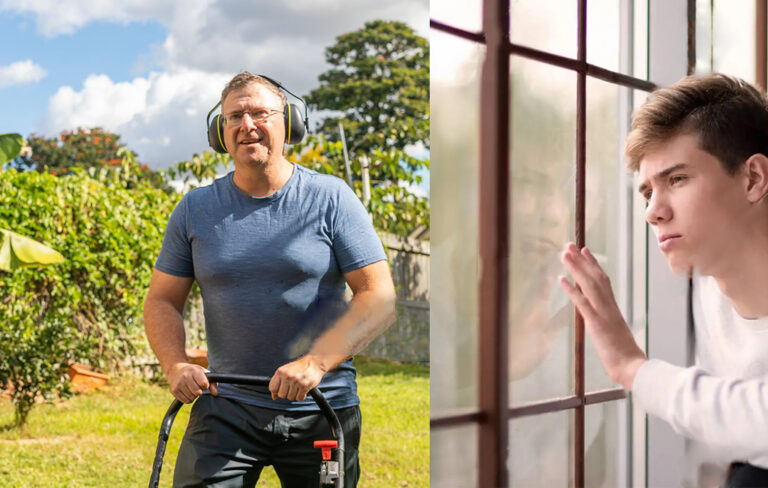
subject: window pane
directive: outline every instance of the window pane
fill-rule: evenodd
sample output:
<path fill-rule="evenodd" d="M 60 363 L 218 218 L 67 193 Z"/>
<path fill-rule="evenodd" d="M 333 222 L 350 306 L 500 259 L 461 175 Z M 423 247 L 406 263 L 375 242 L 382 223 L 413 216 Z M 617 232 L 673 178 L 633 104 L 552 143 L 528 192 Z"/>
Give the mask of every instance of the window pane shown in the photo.
<path fill-rule="evenodd" d="M 460 427 L 432 429 L 430 435 L 430 486 L 443 488 L 470 488 L 476 486 L 478 476 L 477 469 L 477 464 L 478 429 L 476 423 Z M 393 481 L 393 486 L 397 486 Z"/>
<path fill-rule="evenodd" d="M 631 316 L 627 318 L 636 341 L 643 351 L 647 351 L 647 326 L 646 321 L 647 299 L 647 234 L 649 230 L 645 218 L 646 203 L 636 190 L 640 183 L 636 172 L 632 176 L 632 223 L 633 227 L 632 238 L 632 283 L 630 292 L 631 296 Z M 637 108 L 647 100 L 649 93 L 644 91 L 633 90 L 633 107 Z"/>
<path fill-rule="evenodd" d="M 590 0 L 587 4 L 587 61 L 591 64 L 644 79 L 646 75 L 647 41 L 647 5 L 645 1 L 637 0 L 634 4 L 630 2 L 611 0 Z"/>
<path fill-rule="evenodd" d="M 439 0 L 430 3 L 430 18 L 443 23 L 471 32 L 482 32 L 482 0 Z"/>
<path fill-rule="evenodd" d="M 688 486 L 693 486 L 709 488 L 721 487 L 726 486 L 725 483 L 731 458 L 725 453 L 722 450 L 718 452 L 717 448 L 693 441 L 688 441 L 685 447 L 685 461 L 683 481 Z"/>
<path fill-rule="evenodd" d="M 620 50 L 621 46 L 620 29 L 629 27 L 621 25 L 620 7 L 623 2 L 612 0 L 590 0 L 587 4 L 587 62 L 614 71 L 619 71 L 620 65 Z"/>
<path fill-rule="evenodd" d="M 714 42 L 712 51 L 714 64 L 714 71 L 725 73 L 745 79 L 751 83 L 755 83 L 755 2 L 737 2 L 721 0 L 714 0 L 714 6 L 713 27 L 712 38 Z"/>
<path fill-rule="evenodd" d="M 641 79 L 648 79 L 648 0 L 636 0 L 632 3 L 634 7 L 633 12 L 634 29 L 633 36 L 634 40 L 633 61 L 634 67 L 631 74 L 635 77 Z"/>
<path fill-rule="evenodd" d="M 510 4 L 510 42 L 576 59 L 577 53 L 577 0 L 512 0 Z"/>
<path fill-rule="evenodd" d="M 572 446 L 573 442 L 573 410 L 558 412 L 513 419 L 510 423 L 509 443 L 510 447 L 508 464 L 510 487 L 515 488 L 545 487 L 552 488 L 572 486 L 573 474 Z"/>
<path fill-rule="evenodd" d="M 556 280 L 563 271 L 558 256 L 565 242 L 574 238 L 575 106 L 576 75 L 571 71 L 513 56 L 511 60 L 512 80 L 511 94 L 512 102 L 511 139 L 511 247 L 509 325 L 509 367 L 511 404 L 516 405 L 532 401 L 569 395 L 573 390 L 573 307 Z"/>
<path fill-rule="evenodd" d="M 586 180 L 585 215 L 586 244 L 610 278 L 615 297 L 624 317 L 627 317 L 630 262 L 629 248 L 632 228 L 631 223 L 631 179 L 623 165 L 621 156 L 622 146 L 630 110 L 629 90 L 600 80 L 587 78 Z M 585 391 L 591 391 L 608 388 L 612 385 L 595 351 L 592 340 L 587 333 L 585 348 Z"/>
<path fill-rule="evenodd" d="M 697 74 L 713 72 L 712 30 L 712 0 L 696 0 L 696 13 L 695 38 L 696 60 L 695 71 Z"/>
<path fill-rule="evenodd" d="M 477 347 L 478 313 L 477 302 L 479 271 L 478 234 L 479 69 L 484 55 L 484 46 L 431 30 L 431 152 L 433 163 L 431 171 L 431 280 L 430 337 L 431 363 L 431 405 L 433 414 L 459 407 L 469 407 L 477 405 Z"/>
<path fill-rule="evenodd" d="M 645 272 L 645 248 L 644 203 L 636 191 L 638 182 L 626 167 L 626 161 L 623 154 L 626 137 L 629 130 L 629 118 L 632 108 L 647 99 L 647 93 L 588 78 L 587 83 L 587 112 L 586 149 L 587 153 L 586 192 L 586 243 L 610 278 L 615 298 L 624 318 L 634 331 L 640 331 L 639 342 L 644 348 Z M 585 349 L 585 387 L 587 392 L 613 387 L 595 351 L 592 341 L 588 336 Z"/>
<path fill-rule="evenodd" d="M 619 486 L 626 486 L 628 471 L 629 447 L 628 423 L 626 405 L 626 400 L 621 400 L 587 406 L 585 411 L 585 485 L 594 488 L 613 488 Z"/>

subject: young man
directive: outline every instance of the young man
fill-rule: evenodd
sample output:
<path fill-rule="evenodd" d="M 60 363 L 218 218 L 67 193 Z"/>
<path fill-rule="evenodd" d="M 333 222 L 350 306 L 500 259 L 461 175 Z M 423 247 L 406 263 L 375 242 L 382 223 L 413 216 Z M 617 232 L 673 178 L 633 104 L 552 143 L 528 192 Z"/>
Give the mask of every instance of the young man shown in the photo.
<path fill-rule="evenodd" d="M 234 172 L 184 196 L 170 218 L 144 307 L 145 330 L 176 398 L 190 404 L 207 389 L 211 391 L 195 402 L 177 460 L 173 486 L 254 486 L 264 465 L 273 465 L 284 487 L 317 486 L 321 454 L 312 441 L 328 436 L 328 425 L 311 399 L 305 399 L 310 389 L 319 385 L 340 419 L 345 437 L 345 487 L 355 487 L 360 474 L 357 452 L 360 436 L 360 419 L 354 367 L 350 358 L 393 321 L 395 293 L 384 250 L 360 201 L 342 180 L 305 169 L 286 160 L 282 153 L 287 139 L 287 124 L 284 118 L 285 94 L 269 80 L 243 71 L 232 79 L 222 91 L 223 141 L 235 164 Z M 187 361 L 182 313 L 193 280 L 198 282 L 203 297 L 210 368 L 214 372 L 271 376 L 270 394 L 231 385 L 209 385 L 204 369 Z M 355 294 L 348 306 L 344 299 L 345 281 Z"/>
<path fill-rule="evenodd" d="M 627 390 L 642 409 L 670 423 L 677 432 L 727 453 L 731 464 L 727 486 L 768 486 L 768 198 L 768 101 L 755 88 L 740 80 L 717 74 L 700 77 L 688 77 L 671 86 L 656 91 L 634 115 L 626 150 L 630 169 L 639 172 L 639 191 L 647 201 L 646 218 L 657 238 L 658 244 L 673 272 L 692 275 L 697 366 L 686 368 L 647 358 L 634 341 L 614 299 L 609 279 L 586 247 L 580 250 L 570 242 L 561 256 L 576 285 L 561 276 L 560 283 L 585 320 L 585 325 L 609 376 Z"/>

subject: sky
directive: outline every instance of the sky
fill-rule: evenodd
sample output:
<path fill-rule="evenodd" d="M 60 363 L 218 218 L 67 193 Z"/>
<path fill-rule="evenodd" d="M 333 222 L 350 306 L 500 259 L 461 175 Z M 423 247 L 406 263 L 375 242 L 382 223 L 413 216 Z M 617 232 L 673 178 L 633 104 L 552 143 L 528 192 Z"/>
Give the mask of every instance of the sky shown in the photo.
<path fill-rule="evenodd" d="M 286 0 L 280 2 L 257 0 L 196 0 L 188 3 L 169 0 L 0 0 L 0 133 L 17 132 L 26 137 L 31 133 L 53 136 L 66 129 L 98 126 L 121 135 L 121 140 L 139 155 L 139 161 L 161 169 L 207 149 L 205 117 L 217 102 L 224 84 L 236 73 L 245 70 L 269 76 L 300 96 L 318 86 L 318 75 L 328 69 L 323 50 L 334 43 L 335 36 L 361 28 L 366 21 L 377 19 L 403 21 L 424 37 L 428 37 L 429 1 L 425 0 Z M 411 152 L 418 157 L 428 157 L 427 150 L 414 148 Z M 311 126 L 318 120 L 310 111 Z"/>

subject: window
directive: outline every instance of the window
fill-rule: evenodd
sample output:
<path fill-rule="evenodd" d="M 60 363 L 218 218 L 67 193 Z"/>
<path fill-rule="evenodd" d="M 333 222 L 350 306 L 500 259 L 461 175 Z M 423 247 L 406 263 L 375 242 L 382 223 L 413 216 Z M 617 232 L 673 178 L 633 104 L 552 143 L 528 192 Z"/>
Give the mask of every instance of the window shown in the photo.
<path fill-rule="evenodd" d="M 642 340 L 645 331 L 645 227 L 621 154 L 631 109 L 655 86 L 647 80 L 647 7 L 644 2 L 572 1 L 513 0 L 508 3 L 486 1 L 432 9 L 432 149 L 434 153 L 432 229 L 436 263 L 431 280 L 438 303 L 431 309 L 432 413 L 432 486 L 616 486 L 632 483 L 632 443 L 633 417 L 623 391 L 611 384 L 584 336 L 583 325 L 556 282 L 561 269 L 557 255 L 567 240 L 590 245 L 613 279 L 622 308 Z M 611 26 L 587 31 L 585 25 Z M 484 8 L 486 21 L 482 29 L 479 19 Z"/>
<path fill-rule="evenodd" d="M 651 355 L 680 365 L 690 359 L 687 332 L 687 280 L 673 277 L 655 245 L 648 242 L 648 230 L 642 218 L 644 204 L 634 190 L 636 183 L 624 168 L 622 151 L 632 109 L 642 103 L 653 86 L 670 84 L 687 73 L 717 71 L 733 74 L 766 87 L 766 0 L 733 5 L 725 0 L 633 0 L 476 0 L 467 2 L 443 0 L 432 5 L 432 174 L 433 285 L 437 290 L 431 311 L 432 403 L 432 486 L 699 486 L 710 473 L 704 456 L 662 422 L 633 410 L 631 401 L 607 379 L 573 310 L 557 286 L 557 251 L 567 239 L 591 247 L 612 279 L 618 302 L 640 344 L 645 344 Z"/>

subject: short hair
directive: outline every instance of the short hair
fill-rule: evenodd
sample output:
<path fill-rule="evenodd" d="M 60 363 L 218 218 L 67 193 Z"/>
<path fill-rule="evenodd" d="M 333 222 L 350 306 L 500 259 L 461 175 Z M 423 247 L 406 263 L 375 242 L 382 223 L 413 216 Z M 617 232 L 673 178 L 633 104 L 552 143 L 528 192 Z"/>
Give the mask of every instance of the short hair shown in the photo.
<path fill-rule="evenodd" d="M 266 78 L 256 74 L 253 74 L 247 71 L 242 71 L 233 77 L 222 90 L 220 103 L 223 105 L 228 94 L 235 90 L 247 87 L 253 84 L 258 84 L 264 86 L 279 97 L 283 107 L 288 104 L 286 96 L 280 88 L 273 82 Z"/>
<path fill-rule="evenodd" d="M 646 102 L 633 113 L 632 128 L 626 142 L 625 152 L 629 169 L 638 172 L 643 157 L 651 150 L 679 134 L 697 135 L 699 148 L 709 153 L 718 159 L 728 174 L 733 175 L 751 155 L 760 153 L 768 156 L 768 102 L 763 94 L 750 84 L 738 78 L 716 73 L 702 76 L 689 76 L 667 87 L 655 90 Z"/>

